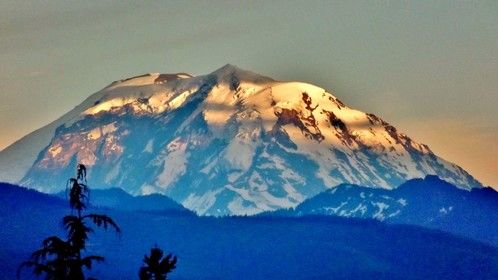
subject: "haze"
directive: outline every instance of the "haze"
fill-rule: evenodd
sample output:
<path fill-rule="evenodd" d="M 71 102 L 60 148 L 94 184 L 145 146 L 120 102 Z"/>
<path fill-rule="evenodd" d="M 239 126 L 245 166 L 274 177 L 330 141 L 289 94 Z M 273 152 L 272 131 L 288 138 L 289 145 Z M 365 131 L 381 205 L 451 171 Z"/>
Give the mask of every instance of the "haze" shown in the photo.
<path fill-rule="evenodd" d="M 0 9 L 0 150 L 28 133 L 54 120 L 112 81 L 149 72 L 187 72 L 195 75 L 208 73 L 228 63 L 281 80 L 297 80 L 312 83 L 330 90 L 349 106 L 378 115 L 418 141 L 428 144 L 436 154 L 460 165 L 485 184 L 498 186 L 498 78 L 498 1 L 416 1 L 408 2 L 368 1 L 180 1 L 138 3 L 122 1 L 100 1 L 92 3 L 85 1 L 1 1 Z"/>

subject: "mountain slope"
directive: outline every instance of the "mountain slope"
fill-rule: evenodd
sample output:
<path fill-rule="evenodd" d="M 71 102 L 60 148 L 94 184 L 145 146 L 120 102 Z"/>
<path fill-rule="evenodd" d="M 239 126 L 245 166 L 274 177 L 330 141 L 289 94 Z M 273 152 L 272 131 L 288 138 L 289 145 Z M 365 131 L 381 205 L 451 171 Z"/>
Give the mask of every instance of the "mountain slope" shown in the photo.
<path fill-rule="evenodd" d="M 24 138 L 0 153 L 0 179 L 16 179 L 22 174 L 21 183 L 46 192 L 60 191 L 78 161 L 90 167 L 89 179 L 92 185 L 101 188 L 117 186 L 132 194 L 162 193 L 200 214 L 214 215 L 237 214 L 254 214 L 264 211 L 295 206 L 306 198 L 342 183 L 350 183 L 391 189 L 409 179 L 434 174 L 463 188 L 481 187 L 480 183 L 461 168 L 438 157 L 425 145 L 416 142 L 373 114 L 368 114 L 349 108 L 334 96 L 323 89 L 309 84 L 296 82 L 281 82 L 227 65 L 210 74 L 194 77 L 184 74 L 149 74 L 115 82 L 90 97 L 72 111 L 50 126 Z M 39 153 L 35 159 L 32 152 L 38 149 Z"/>
<path fill-rule="evenodd" d="M 109 189 L 96 189 L 92 190 L 90 195 L 91 199 L 91 206 L 96 207 L 102 207 L 113 208 L 119 210 L 167 214 L 176 215 L 195 215 L 195 214 L 171 199 L 161 194 L 153 194 L 138 196 L 133 196 L 118 188 L 113 188 Z M 62 199 L 67 199 L 67 196 L 66 192 L 62 192 L 55 195 Z"/>
<path fill-rule="evenodd" d="M 110 216 L 121 226 L 122 234 L 118 236 L 110 232 L 106 233 L 96 230 L 91 236 L 87 253 L 106 256 L 105 262 L 94 265 L 89 275 L 99 279 L 132 279 L 136 277 L 144 254 L 155 244 L 179 257 L 178 266 L 171 275 L 172 279 L 382 279 L 496 279 L 498 275 L 498 250 L 490 246 L 444 233 L 411 226 L 388 225 L 374 221 L 365 221 L 332 217 L 302 217 L 298 218 L 228 217 L 220 218 L 162 215 L 105 209 L 90 209 Z M 61 236 L 63 232 L 60 219 L 69 213 L 67 202 L 47 195 L 13 186 L 0 185 L 0 279 L 14 279 L 18 264 L 27 259 L 32 251 L 38 249 L 43 238 L 56 234 Z M 29 271 L 24 271 L 21 280 L 30 275 Z"/>
<path fill-rule="evenodd" d="M 496 222 L 498 218 L 498 192 L 490 188 L 473 189 L 469 191 L 460 189 L 434 176 L 428 176 L 424 179 L 412 179 L 402 184 L 397 188 L 393 190 L 376 189 L 353 185 L 344 184 L 330 190 L 325 191 L 299 204 L 295 209 L 281 210 L 267 215 L 292 216 L 317 215 L 327 215 L 358 218 L 377 219 L 389 223 L 417 225 L 441 230 L 498 245 L 498 226 Z"/>

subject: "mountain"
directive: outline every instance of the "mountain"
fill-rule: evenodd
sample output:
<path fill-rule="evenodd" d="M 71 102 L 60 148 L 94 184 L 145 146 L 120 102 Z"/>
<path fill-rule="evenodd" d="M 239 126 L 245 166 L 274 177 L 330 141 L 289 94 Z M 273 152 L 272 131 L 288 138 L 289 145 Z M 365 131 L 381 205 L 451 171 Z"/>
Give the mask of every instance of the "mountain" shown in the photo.
<path fill-rule="evenodd" d="M 133 196 L 127 193 L 123 190 L 119 188 L 111 188 L 109 189 L 98 189 L 92 190 L 90 195 L 91 201 L 91 205 L 94 207 L 103 207 L 112 208 L 125 211 L 132 211 L 179 215 L 195 215 L 195 214 L 170 198 L 160 194 L 153 194 L 138 196 Z M 55 195 L 62 199 L 67 199 L 67 195 L 66 192 L 61 192 Z"/>
<path fill-rule="evenodd" d="M 108 215 L 114 219 L 122 229 L 122 233 L 118 235 L 97 230 L 91 235 L 87 254 L 105 255 L 105 262 L 94 265 L 89 276 L 99 279 L 136 279 L 143 255 L 155 244 L 178 256 L 178 266 L 171 275 L 172 279 L 487 279 L 498 279 L 498 249 L 488 245 L 436 231 L 405 225 L 389 225 L 376 221 L 359 220 L 336 217 L 227 217 L 220 218 L 169 215 L 109 209 L 90 209 Z M 43 239 L 54 234 L 63 236 L 61 218 L 71 212 L 66 201 L 44 194 L 10 185 L 0 184 L 0 279 L 14 279 L 18 265 L 29 257 L 30 253 L 39 248 Z M 21 279 L 29 279 L 30 271 L 23 271 Z"/>
<path fill-rule="evenodd" d="M 493 244 L 498 247 L 498 223 L 498 192 L 489 187 L 469 190 L 463 190 L 435 176 L 428 176 L 424 179 L 413 179 L 401 184 L 398 188 L 391 190 L 369 188 L 356 185 L 343 184 L 333 189 L 327 190 L 313 197 L 306 200 L 293 209 L 281 210 L 263 215 L 294 216 L 317 215 L 328 215 L 345 217 L 375 219 L 389 223 L 402 224 L 411 224 L 445 231 Z"/>
<path fill-rule="evenodd" d="M 296 206 L 305 199 L 342 183 L 356 184 L 391 189 L 410 179 L 433 174 L 464 189 L 482 187 L 480 183 L 460 167 L 437 156 L 426 145 L 416 142 L 377 116 L 350 108 L 324 89 L 310 84 L 298 82 L 280 82 L 227 64 L 210 74 L 196 77 L 183 73 L 175 74 L 147 74 L 114 82 L 89 98 L 56 121 L 26 136 L 0 153 L 0 180 L 20 183 L 45 192 L 57 192 L 64 189 L 66 179 L 72 176 L 76 163 L 81 162 L 89 167 L 89 184 L 95 188 L 108 188 L 117 186 L 134 195 L 162 193 L 201 215 L 254 214 L 265 211 Z"/>

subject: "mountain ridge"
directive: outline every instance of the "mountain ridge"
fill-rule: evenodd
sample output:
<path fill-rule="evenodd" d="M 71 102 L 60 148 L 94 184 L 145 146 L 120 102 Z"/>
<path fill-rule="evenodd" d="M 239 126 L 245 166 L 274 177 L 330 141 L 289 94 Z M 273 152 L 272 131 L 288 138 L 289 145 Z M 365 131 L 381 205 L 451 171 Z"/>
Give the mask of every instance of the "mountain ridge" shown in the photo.
<path fill-rule="evenodd" d="M 498 249 L 488 244 L 442 232 L 409 225 L 391 225 L 372 220 L 349 219 L 338 217 L 224 217 L 220 218 L 150 214 L 150 213 L 123 211 L 107 208 L 105 214 L 113 218 L 123 231 L 121 235 L 93 233 L 88 250 L 93 254 L 105 256 L 105 262 L 94 266 L 88 276 L 101 279 L 128 279 L 137 274 L 143 254 L 156 244 L 179 257 L 178 267 L 170 276 L 177 279 L 294 279 L 350 279 L 378 278 L 401 279 L 442 279 L 471 278 L 494 279 L 498 276 Z M 69 213 L 68 202 L 52 196 L 18 187 L 4 187 L 0 182 L 0 216 L 2 223 L 0 230 L 0 279 L 14 279 L 18 265 L 27 259 L 45 237 L 55 235 L 64 236 L 65 232 L 60 223 L 60 218 Z M 23 279 L 32 273 L 27 270 L 22 273 Z M 261 244 L 271 244 L 262 248 Z"/>
<path fill-rule="evenodd" d="M 327 190 L 305 200 L 294 208 L 265 213 L 260 215 L 279 216 L 292 216 L 325 215 L 353 218 L 373 219 L 393 224 L 410 224 L 444 231 L 489 243 L 498 246 L 498 237 L 492 233 L 498 231 L 496 223 L 498 216 L 498 192 L 492 188 L 488 187 L 468 190 L 461 189 L 433 175 L 429 175 L 424 178 L 418 178 L 409 180 L 392 190 L 379 189 L 349 184 L 342 184 L 332 189 Z"/>

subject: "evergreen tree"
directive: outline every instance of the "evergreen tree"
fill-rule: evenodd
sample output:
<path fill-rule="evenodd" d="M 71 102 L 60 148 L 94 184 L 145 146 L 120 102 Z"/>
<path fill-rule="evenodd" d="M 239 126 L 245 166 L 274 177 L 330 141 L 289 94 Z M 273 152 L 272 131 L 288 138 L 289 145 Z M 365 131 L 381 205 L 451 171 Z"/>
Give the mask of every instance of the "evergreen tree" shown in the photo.
<path fill-rule="evenodd" d="M 164 253 L 159 247 L 155 247 L 151 249 L 150 256 L 145 255 L 143 260 L 144 264 L 140 269 L 139 274 L 139 280 L 167 280 L 167 274 L 176 268 L 177 257 L 170 254 L 163 258 Z"/>
<path fill-rule="evenodd" d="M 51 236 L 42 241 L 42 248 L 32 253 L 30 260 L 22 263 L 18 271 L 18 278 L 20 278 L 20 273 L 23 267 L 32 267 L 35 275 L 39 276 L 45 273 L 45 279 L 50 280 L 70 279 L 73 280 L 85 280 L 83 268 L 91 269 L 94 262 L 102 262 L 105 257 L 93 255 L 83 256 L 81 251 L 85 251 L 86 245 L 89 235 L 93 230 L 88 224 L 92 224 L 98 227 L 102 227 L 106 230 L 112 228 L 119 233 L 120 229 L 113 219 L 105 215 L 89 213 L 88 215 L 83 213 L 87 206 L 89 201 L 89 189 L 86 184 L 86 166 L 79 164 L 77 170 L 77 177 L 69 179 L 66 189 L 68 194 L 69 205 L 72 210 L 76 210 L 76 215 L 68 215 L 63 218 L 63 224 L 64 228 L 67 232 L 67 239 L 64 240 L 56 236 Z"/>

